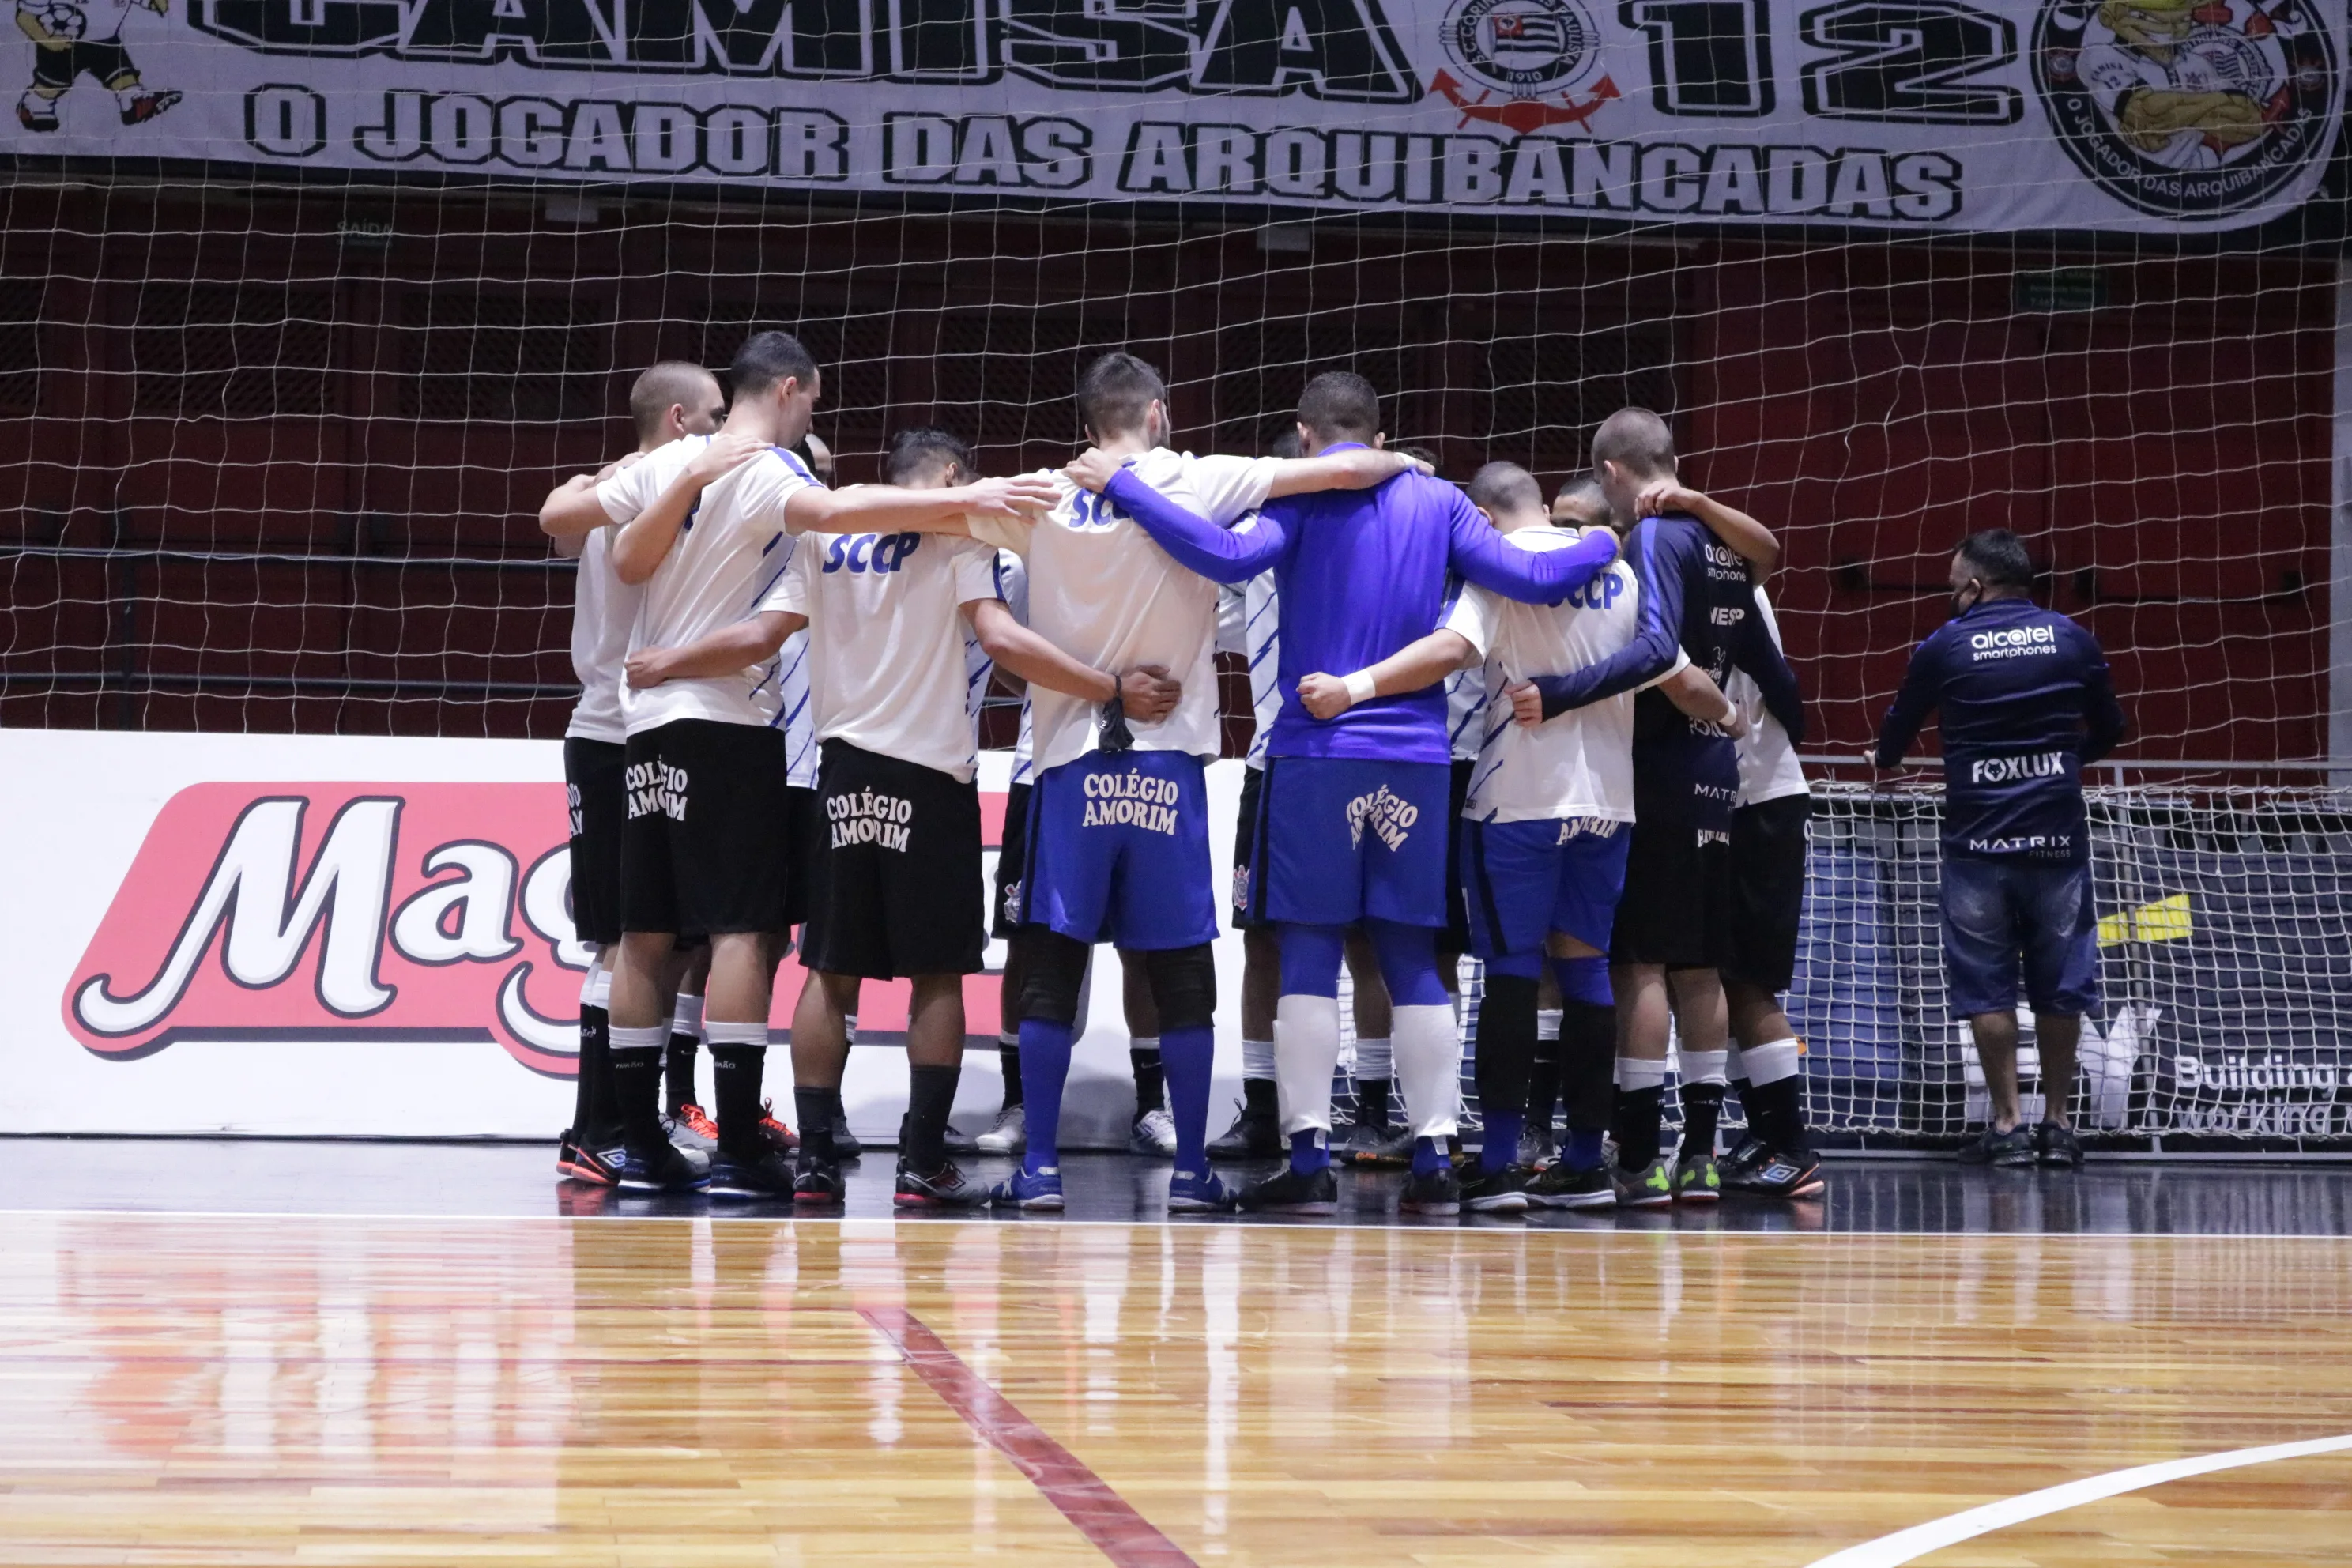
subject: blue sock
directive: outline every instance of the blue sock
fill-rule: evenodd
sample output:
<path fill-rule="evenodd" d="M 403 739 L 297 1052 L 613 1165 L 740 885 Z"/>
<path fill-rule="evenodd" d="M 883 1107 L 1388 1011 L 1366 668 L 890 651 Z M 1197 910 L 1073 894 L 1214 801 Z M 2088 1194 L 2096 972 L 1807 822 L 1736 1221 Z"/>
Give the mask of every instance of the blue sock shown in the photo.
<path fill-rule="evenodd" d="M 1420 1137 L 1415 1140 L 1412 1156 L 1412 1170 L 1414 1176 L 1425 1176 L 1450 1166 L 1450 1153 L 1444 1141 L 1428 1137 Z"/>
<path fill-rule="evenodd" d="M 1519 1110 L 1490 1110 L 1486 1113 L 1480 1166 L 1483 1173 L 1491 1173 L 1500 1171 L 1514 1163 L 1524 1121 L 1524 1112 Z"/>
<path fill-rule="evenodd" d="M 1569 1131 L 1563 1160 L 1569 1170 L 1580 1173 L 1598 1169 L 1605 1159 L 1604 1131 L 1597 1129 L 1573 1129 Z"/>
<path fill-rule="evenodd" d="M 1337 997 L 1338 981 L 1343 959 L 1346 927 L 1285 922 L 1280 925 L 1280 994 Z"/>
<path fill-rule="evenodd" d="M 1603 955 L 1552 959 L 1555 975 L 1562 995 L 1568 1000 L 1604 1007 L 1613 1005 L 1613 992 L 1608 971 L 1608 960 Z"/>
<path fill-rule="evenodd" d="M 1166 1090 L 1176 1133 L 1175 1170 L 1204 1173 L 1209 1168 L 1205 1149 L 1215 1036 L 1212 1026 L 1197 1026 L 1164 1029 L 1160 1041 Z"/>
<path fill-rule="evenodd" d="M 1022 1086 L 1026 1110 L 1026 1151 L 1023 1168 L 1031 1174 L 1058 1164 L 1058 1126 L 1062 1100 L 1072 1060 L 1074 1037 L 1071 1026 L 1038 1019 L 1024 1019 L 1019 1026 Z"/>
<path fill-rule="evenodd" d="M 1319 1131 L 1309 1129 L 1291 1135 L 1290 1164 L 1293 1171 L 1301 1174 L 1310 1174 L 1328 1169 L 1331 1163 L 1328 1148 Z"/>
<path fill-rule="evenodd" d="M 1395 1005 L 1444 1005 L 1451 1002 L 1435 968 L 1434 928 L 1407 925 L 1372 918 L 1362 922 L 1375 950 L 1378 963 Z"/>

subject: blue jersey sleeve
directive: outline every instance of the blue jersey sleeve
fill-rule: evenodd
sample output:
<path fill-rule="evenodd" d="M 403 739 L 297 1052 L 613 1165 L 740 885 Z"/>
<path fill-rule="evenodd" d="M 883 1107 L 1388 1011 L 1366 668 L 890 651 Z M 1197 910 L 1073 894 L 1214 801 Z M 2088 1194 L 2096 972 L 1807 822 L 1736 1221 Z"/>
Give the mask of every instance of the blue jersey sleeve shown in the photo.
<path fill-rule="evenodd" d="M 1223 528 L 1165 497 L 1125 468 L 1114 475 L 1103 493 L 1138 523 L 1149 536 L 1181 565 L 1224 584 L 1243 583 L 1271 568 L 1286 551 L 1288 529 L 1271 508 L 1261 511 L 1255 528 L 1244 532 Z"/>
<path fill-rule="evenodd" d="M 1537 677 L 1533 682 L 1542 698 L 1544 719 L 1646 685 L 1672 668 L 1680 649 L 1685 571 L 1698 564 L 1686 542 L 1661 535 L 1661 531 L 1646 521 L 1633 530 L 1626 559 L 1639 584 L 1640 596 L 1635 634 L 1624 647 L 1592 665 L 1563 676 Z"/>
<path fill-rule="evenodd" d="M 1455 489 L 1449 503 L 1449 566 L 1465 581 L 1517 601 L 1556 605 L 1612 564 L 1618 553 L 1612 535 L 1597 530 L 1567 549 L 1532 552 L 1512 544 L 1477 512 L 1465 495 Z"/>
<path fill-rule="evenodd" d="M 1780 648 L 1774 644 L 1760 615 L 1750 613 L 1743 623 L 1741 635 L 1734 641 L 1734 665 L 1755 680 L 1768 712 L 1783 728 L 1792 744 L 1801 744 L 1805 739 L 1806 713 L 1798 679 Z"/>
<path fill-rule="evenodd" d="M 2113 751 L 2128 731 L 2127 721 L 2114 690 L 2111 672 L 2102 647 L 2092 635 L 2077 630 L 2081 651 L 2085 734 L 2080 752 L 2080 761 L 2086 764 L 2097 762 Z"/>
<path fill-rule="evenodd" d="M 1940 701 L 1944 662 L 1940 633 L 1931 636 L 1915 650 L 1896 696 L 1883 721 L 1874 759 L 1877 766 L 1889 769 L 1898 766 L 1928 716 Z"/>

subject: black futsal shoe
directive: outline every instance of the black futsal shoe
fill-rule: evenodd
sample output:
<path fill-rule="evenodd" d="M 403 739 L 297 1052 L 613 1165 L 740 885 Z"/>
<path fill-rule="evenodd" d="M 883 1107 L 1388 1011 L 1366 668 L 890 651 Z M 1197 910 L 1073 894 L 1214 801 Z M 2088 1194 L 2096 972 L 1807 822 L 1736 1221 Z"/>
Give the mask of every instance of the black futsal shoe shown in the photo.
<path fill-rule="evenodd" d="M 1528 1201 L 1538 1207 L 1565 1209 L 1614 1208 L 1617 1203 L 1616 1185 L 1606 1164 L 1584 1170 L 1572 1170 L 1558 1161 L 1537 1175 L 1526 1188 Z"/>
<path fill-rule="evenodd" d="M 1775 1198 L 1801 1198 L 1816 1196 L 1824 1190 L 1826 1184 L 1817 1157 L 1809 1152 L 1791 1153 L 1767 1151 L 1724 1176 L 1725 1190 L 1745 1195 Z"/>
<path fill-rule="evenodd" d="M 1271 1104 L 1261 1106 L 1244 1101 L 1229 1131 L 1206 1146 L 1210 1159 L 1236 1162 L 1276 1157 L 1285 1151 L 1276 1112 Z"/>
<path fill-rule="evenodd" d="M 791 1160 L 763 1142 L 754 1152 L 738 1156 L 722 1149 L 713 1155 L 708 1190 L 713 1198 L 753 1200 L 790 1197 L 795 1195 L 795 1174 Z"/>
<path fill-rule="evenodd" d="M 1515 1163 L 1492 1173 L 1478 1168 L 1459 1184 L 1459 1202 L 1462 1208 L 1477 1213 L 1500 1214 L 1524 1213 L 1528 1206 L 1528 1185 L 1533 1173 Z"/>
<path fill-rule="evenodd" d="M 937 1171 L 926 1176 L 910 1171 L 902 1158 L 898 1164 L 893 1202 L 896 1206 L 952 1209 L 982 1207 L 989 1204 L 992 1193 L 987 1186 L 967 1179 L 952 1161 L 944 1162 Z"/>
<path fill-rule="evenodd" d="M 618 1160 L 618 1187 L 630 1192 L 672 1193 L 701 1190 L 709 1182 L 709 1165 L 665 1141 L 648 1147 L 625 1146 Z"/>
<path fill-rule="evenodd" d="M 1452 1168 L 1442 1167 L 1425 1173 L 1415 1173 L 1407 1177 L 1399 1204 L 1400 1211 L 1406 1214 L 1437 1216 L 1456 1215 L 1462 1208 L 1463 1185 Z M 1524 1205 L 1523 1189 L 1520 1202 Z"/>
<path fill-rule="evenodd" d="M 1961 1147 L 1957 1156 L 1961 1163 L 2011 1167 L 2032 1166 L 2040 1157 L 2033 1128 L 2021 1124 L 2006 1132 L 1996 1132 L 1990 1128 Z"/>
<path fill-rule="evenodd" d="M 844 1183 L 838 1165 L 832 1162 L 813 1158 L 803 1149 L 792 1189 L 794 1204 L 803 1206 L 839 1206 L 844 1201 Z"/>
<path fill-rule="evenodd" d="M 2043 1166 L 2064 1169 L 2078 1169 L 2084 1160 L 2080 1138 L 2071 1127 L 2046 1121 L 2041 1124 L 2036 1131 L 2039 1163 Z"/>
<path fill-rule="evenodd" d="M 1330 1215 L 1338 1212 L 1336 1173 L 1328 1165 L 1318 1171 L 1303 1173 L 1289 1165 L 1273 1176 L 1244 1190 L 1238 1205 L 1244 1212 L 1299 1215 Z"/>

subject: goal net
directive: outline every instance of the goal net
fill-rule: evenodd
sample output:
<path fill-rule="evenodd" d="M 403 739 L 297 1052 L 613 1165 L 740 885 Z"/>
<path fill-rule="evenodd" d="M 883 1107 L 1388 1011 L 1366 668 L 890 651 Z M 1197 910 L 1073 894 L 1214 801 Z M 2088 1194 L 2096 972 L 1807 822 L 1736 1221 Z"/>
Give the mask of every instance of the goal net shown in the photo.
<path fill-rule="evenodd" d="M 2024 533 L 2050 603 L 2102 638 L 2133 721 L 2126 760 L 2254 771 L 2140 773 L 2095 798 L 2108 1007 L 2086 1052 L 2101 1128 L 2171 1147 L 2315 1147 L 2347 1140 L 2336 979 L 2347 963 L 2337 801 L 2312 774 L 2259 768 L 2330 755 L 2331 552 L 2344 216 L 2344 0 L 1626 0 L 1004 1 L 535 0 L 26 0 L 0 245 L 0 574 L 8 597 L 0 724 L 551 738 L 569 711 L 571 563 L 551 558 L 532 517 L 551 483 L 627 450 L 630 378 L 665 356 L 722 366 L 754 329 L 794 331 L 824 369 L 817 428 L 845 482 L 873 479 L 894 429 L 945 425 L 994 473 L 1061 463 L 1080 439 L 1070 389 L 1089 355 L 1129 348 L 1167 373 L 1181 445 L 1263 452 L 1316 371 L 1351 367 L 1381 390 L 1388 434 L 1456 479 L 1508 458 L 1553 485 L 1581 468 L 1598 420 L 1627 403 L 1670 416 L 1689 479 L 1765 520 L 1787 548 L 1772 592 L 1824 758 L 1864 752 L 1911 647 L 1943 618 L 1945 552 L 1974 528 Z M 1799 1017 L 1817 1119 L 1854 1142 L 1953 1140 L 1982 1113 L 1969 1044 L 1944 1013 L 1935 932 L 1934 788 L 1876 789 L 1845 765 L 1822 768 Z M 1247 695 L 1232 679 L 1228 750 L 1246 745 Z"/>

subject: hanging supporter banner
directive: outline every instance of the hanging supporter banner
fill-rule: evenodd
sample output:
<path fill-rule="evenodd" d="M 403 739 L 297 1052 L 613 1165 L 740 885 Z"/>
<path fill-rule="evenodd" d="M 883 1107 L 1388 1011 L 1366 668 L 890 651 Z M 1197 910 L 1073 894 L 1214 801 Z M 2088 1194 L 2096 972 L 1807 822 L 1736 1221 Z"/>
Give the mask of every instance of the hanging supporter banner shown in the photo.
<path fill-rule="evenodd" d="M 1633 221 L 1868 225 L 1916 230 L 2207 230 L 2248 226 L 2293 209 L 2315 190 L 2342 120 L 2344 0 L 19 0 L 20 56 L 31 77 L 5 145 L 17 153 L 205 159 L 287 167 L 1123 201 L 1249 203 L 1312 209 L 1570 215 Z"/>
<path fill-rule="evenodd" d="M 569 814 L 559 742 L 0 731 L 12 763 L 0 799 L 11 819 L 46 826 L 16 847 L 19 887 L 42 889 L 0 909 L 0 1132 L 551 1137 L 567 1122 L 572 1101 L 581 984 L 592 957 L 571 926 Z M 1124 1146 L 1134 1107 L 1119 973 L 1106 950 L 1086 1012 L 1065 1126 L 1073 1146 Z M 906 984 L 866 983 L 844 1100 L 861 1136 L 894 1138 L 908 1090 Z M 966 980 L 966 1028 L 976 1048 L 996 1043 L 1003 943 L 992 944 L 990 970 Z M 984 1128 L 1002 1100 L 993 1048 L 973 1049 L 957 1115 Z M 1211 809 L 1228 842 L 1239 795 L 1239 763 L 1212 768 Z M 1001 820 L 1010 756 L 992 752 L 981 768 L 984 824 Z M 779 972 L 771 1026 L 785 1030 L 804 976 L 789 956 Z M 1229 934 L 1217 942 L 1223 995 L 1239 997 L 1240 942 Z M 789 1050 L 775 1050 L 768 1062 L 768 1093 L 790 1105 Z M 1224 1089 L 1238 1095 L 1239 1038 L 1228 1017 Z"/>

